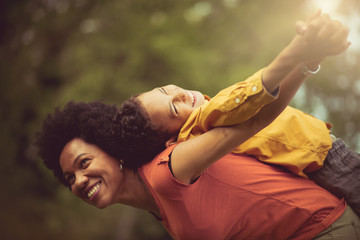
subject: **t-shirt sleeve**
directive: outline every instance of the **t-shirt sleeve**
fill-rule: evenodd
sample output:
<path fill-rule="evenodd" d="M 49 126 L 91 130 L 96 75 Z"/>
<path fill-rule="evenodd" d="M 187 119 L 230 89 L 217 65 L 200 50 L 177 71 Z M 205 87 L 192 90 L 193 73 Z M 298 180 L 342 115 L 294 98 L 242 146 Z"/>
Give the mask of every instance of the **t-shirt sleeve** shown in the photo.
<path fill-rule="evenodd" d="M 154 191 L 155 195 L 173 199 L 181 198 L 181 190 L 190 187 L 190 185 L 182 183 L 175 178 L 172 173 L 169 167 L 170 157 L 172 151 L 176 145 L 171 145 L 173 146 L 169 147 L 156 157 L 156 159 L 153 163 L 152 166 L 147 169 L 145 166 L 144 171 L 144 175 L 151 189 Z"/>

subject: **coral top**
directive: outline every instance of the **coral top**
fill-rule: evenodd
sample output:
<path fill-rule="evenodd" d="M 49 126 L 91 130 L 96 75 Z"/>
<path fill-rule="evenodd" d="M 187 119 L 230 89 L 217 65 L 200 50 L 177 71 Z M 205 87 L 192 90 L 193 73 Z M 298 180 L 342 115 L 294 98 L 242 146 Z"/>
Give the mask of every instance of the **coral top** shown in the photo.
<path fill-rule="evenodd" d="M 229 154 L 212 165 L 191 185 L 183 184 L 174 178 L 169 168 L 169 157 L 175 145 L 170 147 L 156 157 L 153 161 L 138 169 L 140 176 L 148 187 L 156 201 L 161 214 L 163 224 L 174 239 L 195 240 L 251 239 L 272 239 L 276 240 L 287 239 L 311 239 L 338 219 L 344 213 L 346 202 L 337 198 L 308 179 L 297 176 L 280 167 L 263 163 L 254 158 L 243 155 Z"/>

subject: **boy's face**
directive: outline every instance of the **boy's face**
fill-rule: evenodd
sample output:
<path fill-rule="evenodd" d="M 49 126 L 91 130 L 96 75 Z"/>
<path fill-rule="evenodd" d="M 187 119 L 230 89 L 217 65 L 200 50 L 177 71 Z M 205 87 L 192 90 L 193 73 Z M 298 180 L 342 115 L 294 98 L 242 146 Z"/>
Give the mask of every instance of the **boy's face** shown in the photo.
<path fill-rule="evenodd" d="M 151 122 L 156 126 L 160 127 L 161 131 L 166 131 L 171 134 L 177 134 L 182 126 L 185 122 L 194 109 L 200 106 L 205 102 L 204 96 L 198 91 L 194 91 L 186 90 L 174 85 L 165 85 L 167 86 L 160 87 L 144 93 L 139 96 L 140 101 L 148 113 L 150 117 Z"/>

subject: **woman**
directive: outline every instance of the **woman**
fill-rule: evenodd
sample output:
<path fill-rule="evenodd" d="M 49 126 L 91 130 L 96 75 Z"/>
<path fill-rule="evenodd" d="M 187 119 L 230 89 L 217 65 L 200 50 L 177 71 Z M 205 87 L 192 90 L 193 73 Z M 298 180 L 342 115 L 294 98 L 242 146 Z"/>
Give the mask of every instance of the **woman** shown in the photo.
<path fill-rule="evenodd" d="M 169 232 L 176 239 L 311 239 L 331 225 L 335 229 L 342 229 L 350 227 L 346 234 L 354 233 L 353 226 L 358 227 L 359 221 L 349 208 L 345 212 L 345 203 L 307 179 L 301 178 L 282 169 L 261 163 L 250 157 L 230 154 L 220 159 L 197 177 L 186 177 L 176 166 L 176 161 L 187 159 L 181 156 L 186 147 L 202 145 L 202 138 L 219 139 L 221 136 L 228 146 L 244 132 L 243 127 L 249 127 L 250 123 L 232 128 L 218 128 L 191 140 L 169 148 L 152 161 L 136 171 L 122 166 L 122 161 L 110 155 L 96 145 L 88 143 L 97 141 L 99 145 L 106 144 L 108 138 L 107 131 L 100 133 L 86 130 L 100 129 L 105 119 L 97 120 L 98 113 L 111 112 L 114 107 L 100 103 L 69 103 L 63 111 L 58 110 L 46 122 L 50 124 L 43 128 L 48 137 L 42 137 L 42 155 L 52 157 L 53 162 L 47 164 L 66 185 L 70 187 L 73 193 L 86 202 L 99 208 L 104 208 L 112 204 L 120 203 L 143 209 L 151 212 L 160 219 Z M 209 156 L 212 150 L 202 146 L 203 152 L 187 152 L 195 159 L 204 155 Z M 334 239 L 357 239 L 349 236 Z M 340 228 L 336 228 L 333 224 L 340 224 L 345 221 Z M 112 121 L 109 113 L 106 123 Z M 57 141 L 60 137 L 65 145 Z M 229 134 L 233 136 L 226 140 Z"/>
<path fill-rule="evenodd" d="M 103 208 L 115 203 L 125 204 L 150 211 L 160 220 L 175 239 L 311 239 L 325 231 L 327 227 L 341 225 L 340 230 L 350 226 L 352 231 L 346 231 L 346 235 L 337 239 L 356 239 L 355 227 L 359 227 L 359 220 L 350 208 L 346 209 L 344 201 L 335 197 L 309 180 L 298 177 L 280 168 L 264 164 L 249 156 L 229 154 L 232 149 L 243 142 L 270 123 L 282 110 L 290 99 L 280 97 L 270 104 L 264 106 L 255 116 L 241 124 L 230 127 L 219 127 L 211 130 L 198 137 L 179 144 L 174 144 L 148 163 L 142 162 L 140 168 L 128 161 L 123 162 L 117 147 L 125 143 L 123 139 L 119 139 L 119 128 L 116 123 L 117 107 L 99 103 L 70 103 L 62 110 L 58 109 L 44 121 L 43 130 L 38 136 L 37 144 L 46 164 L 64 184 L 68 185 L 75 194 L 83 200 L 99 208 Z M 274 84 L 268 88 L 272 92 L 279 86 L 279 81 L 269 81 Z M 269 71 L 264 76 L 264 81 L 276 79 Z M 288 88 L 292 92 L 300 85 L 295 83 Z M 296 66 L 294 71 L 300 70 Z"/>

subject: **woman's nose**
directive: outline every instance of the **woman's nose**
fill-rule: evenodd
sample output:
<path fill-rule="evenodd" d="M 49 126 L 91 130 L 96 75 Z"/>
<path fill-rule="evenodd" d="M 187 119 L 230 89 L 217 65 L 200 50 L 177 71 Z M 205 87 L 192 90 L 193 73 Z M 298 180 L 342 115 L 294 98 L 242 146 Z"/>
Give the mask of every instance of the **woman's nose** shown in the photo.
<path fill-rule="evenodd" d="M 81 173 L 80 174 L 76 174 L 78 175 L 76 176 L 74 186 L 77 191 L 82 189 L 86 187 L 88 181 L 88 177 Z"/>

